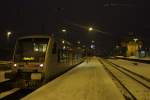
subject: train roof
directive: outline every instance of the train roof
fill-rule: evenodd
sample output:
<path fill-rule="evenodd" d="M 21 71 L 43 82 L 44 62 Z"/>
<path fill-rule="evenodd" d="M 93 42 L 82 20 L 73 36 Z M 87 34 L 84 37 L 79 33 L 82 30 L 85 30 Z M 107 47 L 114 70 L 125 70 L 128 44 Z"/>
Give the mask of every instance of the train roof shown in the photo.
<path fill-rule="evenodd" d="M 51 38 L 51 36 L 46 35 L 48 36 L 42 35 L 35 35 L 31 36 L 27 36 L 19 37 L 18 40 L 22 39 L 35 38 Z"/>
<path fill-rule="evenodd" d="M 23 36 L 18 38 L 18 40 L 26 39 L 37 38 L 46 38 L 44 39 L 48 38 L 51 38 L 53 37 L 49 35 L 32 35 L 30 36 Z M 72 45 L 73 44 L 68 41 L 63 39 L 58 38 L 54 38 L 52 39 L 56 39 L 54 40 L 61 45 L 65 45 L 64 44 L 70 46 L 68 45 Z M 62 42 L 62 41 L 66 41 L 63 43 Z"/>

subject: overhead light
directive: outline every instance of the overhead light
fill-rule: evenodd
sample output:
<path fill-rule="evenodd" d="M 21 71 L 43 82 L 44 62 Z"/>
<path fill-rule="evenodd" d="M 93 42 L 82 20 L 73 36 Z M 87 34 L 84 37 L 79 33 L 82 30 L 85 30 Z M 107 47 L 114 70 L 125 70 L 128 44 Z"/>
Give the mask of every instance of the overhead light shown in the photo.
<path fill-rule="evenodd" d="M 66 29 L 62 29 L 62 32 L 66 32 Z"/>
<path fill-rule="evenodd" d="M 45 64 L 40 64 L 40 67 L 43 67 L 44 65 Z"/>
<path fill-rule="evenodd" d="M 93 28 L 91 27 L 90 26 L 88 30 L 90 31 L 93 31 Z"/>
<path fill-rule="evenodd" d="M 39 49 L 37 48 L 35 48 L 35 51 L 39 51 Z"/>
<path fill-rule="evenodd" d="M 63 39 L 62 43 L 64 44 L 65 42 Z"/>
<path fill-rule="evenodd" d="M 139 40 L 136 38 L 133 39 L 135 42 Z"/>
<path fill-rule="evenodd" d="M 63 49 L 66 49 L 66 46 L 63 46 Z"/>
<path fill-rule="evenodd" d="M 95 43 L 94 39 L 93 41 L 92 39 L 92 43 Z"/>
<path fill-rule="evenodd" d="M 17 64 L 12 65 L 15 67 L 17 67 Z"/>

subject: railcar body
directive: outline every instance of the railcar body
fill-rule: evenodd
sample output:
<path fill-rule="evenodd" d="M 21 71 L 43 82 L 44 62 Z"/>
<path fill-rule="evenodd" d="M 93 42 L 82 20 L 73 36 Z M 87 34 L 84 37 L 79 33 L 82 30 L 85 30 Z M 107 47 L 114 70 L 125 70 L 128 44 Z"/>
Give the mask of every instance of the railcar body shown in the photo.
<path fill-rule="evenodd" d="M 11 79 L 16 80 L 14 87 L 29 88 L 35 88 L 40 86 L 44 84 L 58 75 L 74 66 L 75 65 L 81 62 L 82 62 L 82 52 L 80 49 L 77 53 L 75 47 L 74 49 L 70 43 L 64 40 L 63 41 L 59 40 L 55 40 L 53 37 L 47 36 L 28 36 L 26 37 L 22 37 L 17 40 L 14 52 L 13 58 L 12 71 L 11 73 L 7 73 L 5 74 L 6 78 L 10 78 Z"/>

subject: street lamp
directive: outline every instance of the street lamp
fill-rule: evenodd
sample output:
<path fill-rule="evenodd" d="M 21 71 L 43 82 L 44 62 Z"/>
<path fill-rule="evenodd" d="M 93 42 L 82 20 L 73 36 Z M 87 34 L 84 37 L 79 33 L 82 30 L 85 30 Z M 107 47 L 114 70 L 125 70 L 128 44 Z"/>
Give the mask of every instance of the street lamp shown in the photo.
<path fill-rule="evenodd" d="M 11 31 L 7 32 L 7 37 L 9 40 L 9 38 L 12 33 L 10 32 Z"/>
<path fill-rule="evenodd" d="M 92 43 L 95 43 L 94 39 L 93 41 L 92 39 Z"/>
<path fill-rule="evenodd" d="M 64 44 L 65 42 L 63 39 L 62 43 Z"/>
<path fill-rule="evenodd" d="M 66 30 L 67 29 L 62 29 L 62 33 L 63 31 L 65 34 Z"/>
<path fill-rule="evenodd" d="M 67 37 L 68 34 L 66 29 L 62 29 L 61 32 L 63 33 L 63 37 L 67 40 L 68 40 L 68 35 Z"/>
<path fill-rule="evenodd" d="M 136 38 L 133 39 L 135 42 L 139 40 Z"/>
<path fill-rule="evenodd" d="M 10 39 L 9 41 L 10 35 L 13 33 L 9 31 L 6 33 L 8 41 L 8 46 L 9 58 L 7 59 L 10 59 L 11 55 L 11 50 Z"/>
<path fill-rule="evenodd" d="M 93 29 L 92 27 L 89 27 L 88 31 L 89 29 L 89 32 L 94 30 Z"/>
<path fill-rule="evenodd" d="M 78 41 L 76 42 L 79 44 L 82 42 Z"/>

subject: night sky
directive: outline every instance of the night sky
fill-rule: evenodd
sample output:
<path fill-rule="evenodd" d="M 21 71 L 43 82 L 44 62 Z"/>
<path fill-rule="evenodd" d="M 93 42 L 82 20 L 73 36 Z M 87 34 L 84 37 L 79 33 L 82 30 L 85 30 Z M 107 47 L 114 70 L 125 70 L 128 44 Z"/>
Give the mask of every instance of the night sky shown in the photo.
<path fill-rule="evenodd" d="M 42 33 L 43 34 L 49 33 L 53 33 L 57 35 L 61 34 L 60 30 L 63 28 L 67 28 L 68 36 L 71 40 L 77 41 L 75 40 L 80 40 L 85 44 L 92 40 L 95 40 L 99 49 L 103 51 L 107 50 L 107 49 L 111 48 L 112 41 L 116 41 L 122 37 L 127 36 L 128 32 L 134 32 L 141 37 L 144 41 L 146 45 L 150 46 L 150 40 L 149 42 L 150 32 L 150 9 L 148 0 L 91 0 L 37 0 L 0 0 L 0 33 L 1 37 L 0 38 L 3 43 L 7 42 L 5 36 L 6 31 L 10 31 L 14 32 L 12 37 L 14 40 L 16 36 L 36 34 Z M 94 26 L 92 27 L 96 29 L 96 31 L 89 33 L 86 28 L 90 26 Z"/>

